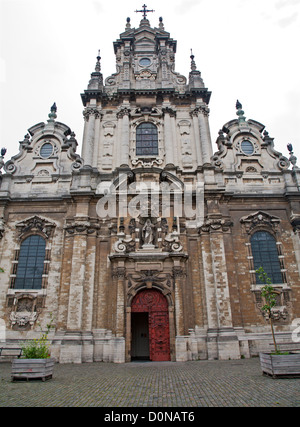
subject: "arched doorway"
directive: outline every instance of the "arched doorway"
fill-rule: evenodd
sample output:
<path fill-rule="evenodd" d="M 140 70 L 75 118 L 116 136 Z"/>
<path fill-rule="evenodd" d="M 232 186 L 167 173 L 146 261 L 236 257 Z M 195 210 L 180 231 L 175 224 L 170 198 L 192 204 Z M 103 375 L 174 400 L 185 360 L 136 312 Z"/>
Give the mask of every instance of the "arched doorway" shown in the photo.
<path fill-rule="evenodd" d="M 155 289 L 147 289 L 138 293 L 133 299 L 131 307 L 131 334 L 132 338 L 131 345 L 131 354 L 132 360 L 137 359 L 147 359 L 153 361 L 170 361 L 170 341 L 169 318 L 168 302 L 164 295 L 159 291 Z"/>

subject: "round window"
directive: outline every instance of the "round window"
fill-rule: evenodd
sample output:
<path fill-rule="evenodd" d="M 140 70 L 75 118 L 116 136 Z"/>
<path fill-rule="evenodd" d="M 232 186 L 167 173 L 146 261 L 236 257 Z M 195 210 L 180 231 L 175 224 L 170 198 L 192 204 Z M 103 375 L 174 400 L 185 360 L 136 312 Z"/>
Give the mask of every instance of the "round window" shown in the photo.
<path fill-rule="evenodd" d="M 43 158 L 48 158 L 52 155 L 53 151 L 53 147 L 51 143 L 44 143 L 41 148 L 40 151 L 40 156 Z"/>
<path fill-rule="evenodd" d="M 244 154 L 248 155 L 252 155 L 254 152 L 254 147 L 252 142 L 248 140 L 243 140 L 241 144 L 241 148 Z"/>
<path fill-rule="evenodd" d="M 140 66 L 146 67 L 150 66 L 151 62 L 152 61 L 148 58 L 141 58 L 139 62 Z"/>

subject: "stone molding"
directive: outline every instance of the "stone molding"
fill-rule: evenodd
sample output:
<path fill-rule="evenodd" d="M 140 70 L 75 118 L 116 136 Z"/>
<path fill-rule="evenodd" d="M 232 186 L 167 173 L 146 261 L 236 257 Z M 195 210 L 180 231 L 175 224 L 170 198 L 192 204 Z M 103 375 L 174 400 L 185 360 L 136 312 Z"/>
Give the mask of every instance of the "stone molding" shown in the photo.
<path fill-rule="evenodd" d="M 96 120 L 103 117 L 103 113 L 97 108 L 87 107 L 83 112 L 84 119 L 85 121 L 89 121 L 89 118 L 92 116 L 94 116 Z"/>
<path fill-rule="evenodd" d="M 230 219 L 218 218 L 207 218 L 204 222 L 204 223 L 199 229 L 199 233 L 207 233 L 220 231 L 225 232 L 229 230 L 233 225 L 233 223 Z"/>
<path fill-rule="evenodd" d="M 45 239 L 49 239 L 53 235 L 54 229 L 56 226 L 55 224 L 45 219 L 38 216 L 34 216 L 32 217 L 27 219 L 15 225 L 19 233 L 19 239 L 20 239 L 26 234 L 30 232 L 32 233 L 37 232 L 41 233 L 42 235 Z"/>
<path fill-rule="evenodd" d="M 258 211 L 250 215 L 243 217 L 240 221 L 243 226 L 248 234 L 251 234 L 254 229 L 259 228 L 267 228 L 275 233 L 277 232 L 279 224 L 280 224 L 280 218 L 271 215 L 265 212 L 261 211 Z"/>
<path fill-rule="evenodd" d="M 100 225 L 96 223 L 89 221 L 76 221 L 76 220 L 66 224 L 64 227 L 65 231 L 70 235 L 79 234 L 86 234 L 90 235 L 94 233 L 98 233 L 100 229 Z"/>

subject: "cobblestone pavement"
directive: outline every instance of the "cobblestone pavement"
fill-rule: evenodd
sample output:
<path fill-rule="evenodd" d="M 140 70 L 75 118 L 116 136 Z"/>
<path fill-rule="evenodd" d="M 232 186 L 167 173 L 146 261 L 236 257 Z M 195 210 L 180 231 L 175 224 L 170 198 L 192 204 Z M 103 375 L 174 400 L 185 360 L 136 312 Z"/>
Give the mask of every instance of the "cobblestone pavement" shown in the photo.
<path fill-rule="evenodd" d="M 198 407 L 254 407 L 271 406 L 300 407 L 300 379 L 273 379 L 262 375 L 258 358 L 244 360 L 228 361 L 200 361 L 180 363 L 164 362 L 136 362 L 125 364 L 109 364 L 103 363 L 55 365 L 53 379 L 44 382 L 37 380 L 12 382 L 10 374 L 11 367 L 10 363 L 0 363 L 0 407 L 88 407 L 92 406 L 103 407 L 179 407 L 183 408 Z"/>

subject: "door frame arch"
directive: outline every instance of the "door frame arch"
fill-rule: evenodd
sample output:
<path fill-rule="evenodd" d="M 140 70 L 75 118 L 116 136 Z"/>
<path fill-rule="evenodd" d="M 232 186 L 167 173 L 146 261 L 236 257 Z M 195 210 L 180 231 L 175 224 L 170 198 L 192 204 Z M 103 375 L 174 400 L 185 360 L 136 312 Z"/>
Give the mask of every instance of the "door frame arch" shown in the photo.
<path fill-rule="evenodd" d="M 176 361 L 175 348 L 175 325 L 174 308 L 173 299 L 170 291 L 164 289 L 161 285 L 154 283 L 149 283 L 145 284 L 140 284 L 133 290 L 127 295 L 126 320 L 126 362 L 131 362 L 131 325 L 132 303 L 134 298 L 137 294 L 146 290 L 153 289 L 159 291 L 166 300 L 168 304 L 169 335 L 170 353 L 170 361 Z"/>

